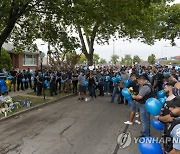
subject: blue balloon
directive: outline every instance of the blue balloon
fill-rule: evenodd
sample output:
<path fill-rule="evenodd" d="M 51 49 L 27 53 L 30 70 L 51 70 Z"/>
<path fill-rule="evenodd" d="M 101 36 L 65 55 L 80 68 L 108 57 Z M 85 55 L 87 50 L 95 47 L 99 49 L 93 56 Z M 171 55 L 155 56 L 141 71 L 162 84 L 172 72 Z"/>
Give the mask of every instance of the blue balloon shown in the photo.
<path fill-rule="evenodd" d="M 139 139 L 139 143 L 138 146 L 141 154 L 163 154 L 163 151 L 161 146 L 160 143 L 153 138 L 151 137 L 143 137 Z"/>
<path fill-rule="evenodd" d="M 61 80 L 61 83 L 64 84 L 64 80 Z"/>
<path fill-rule="evenodd" d="M 31 75 L 35 73 L 34 72 L 33 70 L 30 70 L 30 73 Z"/>
<path fill-rule="evenodd" d="M 164 99 L 167 100 L 167 96 L 165 96 Z"/>
<path fill-rule="evenodd" d="M 5 80 L 1 79 L 0 80 L 0 86 L 4 86 L 5 84 Z"/>
<path fill-rule="evenodd" d="M 13 78 L 13 77 L 9 75 L 8 74 L 7 79 L 12 80 Z"/>
<path fill-rule="evenodd" d="M 164 90 L 160 90 L 162 91 L 158 91 L 157 96 L 159 98 L 164 98 L 166 95 Z"/>
<path fill-rule="evenodd" d="M 87 87 L 88 85 L 88 81 L 85 81 L 83 84 L 83 86 Z"/>
<path fill-rule="evenodd" d="M 34 77 L 31 77 L 31 81 L 34 81 Z"/>
<path fill-rule="evenodd" d="M 125 98 L 126 100 L 132 98 L 130 92 L 129 93 L 128 88 L 123 88 L 122 90 L 122 94 Z"/>
<path fill-rule="evenodd" d="M 7 91 L 7 87 L 6 86 L 2 86 L 1 89 L 2 94 L 3 93 Z"/>
<path fill-rule="evenodd" d="M 48 81 L 45 85 L 46 88 L 49 88 L 50 85 Z"/>
<path fill-rule="evenodd" d="M 87 71 L 87 67 L 82 68 L 86 71 Z"/>
<path fill-rule="evenodd" d="M 105 77 L 107 82 L 108 81 L 110 80 L 110 76 L 107 76 Z"/>
<path fill-rule="evenodd" d="M 153 77 L 153 75 L 151 74 L 149 74 L 148 77 L 149 80 L 151 81 Z"/>
<path fill-rule="evenodd" d="M 122 77 L 119 75 L 117 75 L 116 78 L 117 82 L 122 80 Z"/>
<path fill-rule="evenodd" d="M 117 77 L 112 77 L 112 81 L 113 83 L 117 83 L 118 82 L 116 78 Z"/>
<path fill-rule="evenodd" d="M 152 119 L 152 126 L 157 130 L 163 130 L 164 128 L 164 124 L 160 121 L 156 119 Z"/>
<path fill-rule="evenodd" d="M 147 111 L 153 115 L 155 115 L 155 116 L 160 114 L 160 113 L 162 106 L 161 102 L 158 100 L 154 98 L 149 98 L 145 103 L 145 107 Z"/>
<path fill-rule="evenodd" d="M 26 82 L 29 82 L 29 79 L 27 77 Z"/>
<path fill-rule="evenodd" d="M 49 87 L 49 83 L 46 79 L 44 82 L 44 85 L 47 89 Z"/>
<path fill-rule="evenodd" d="M 166 99 L 164 98 L 159 98 L 160 103 L 161 101 L 162 107 L 166 101 Z"/>
<path fill-rule="evenodd" d="M 26 81 L 24 77 L 22 80 L 22 82 L 25 82 Z"/>
<path fill-rule="evenodd" d="M 131 81 L 129 80 L 125 80 L 124 83 L 125 86 L 128 87 Z"/>

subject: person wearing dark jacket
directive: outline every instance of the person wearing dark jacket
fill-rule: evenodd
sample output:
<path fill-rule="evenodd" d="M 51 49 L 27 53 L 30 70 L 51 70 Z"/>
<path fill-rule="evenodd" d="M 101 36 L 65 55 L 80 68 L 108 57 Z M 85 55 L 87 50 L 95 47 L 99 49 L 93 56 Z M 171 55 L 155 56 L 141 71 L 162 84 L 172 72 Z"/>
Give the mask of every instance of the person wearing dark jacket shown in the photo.
<path fill-rule="evenodd" d="M 37 96 L 38 96 L 42 95 L 43 81 L 42 73 L 40 72 L 39 72 L 36 78 L 37 80 Z"/>
<path fill-rule="evenodd" d="M 17 74 L 17 91 L 19 91 L 20 90 L 20 86 L 21 86 L 21 90 L 25 90 L 24 89 L 23 82 L 22 83 L 23 76 L 21 71 L 19 69 L 19 72 Z"/>
<path fill-rule="evenodd" d="M 56 86 L 56 77 L 54 73 L 51 73 L 50 76 L 50 96 L 57 95 Z"/>

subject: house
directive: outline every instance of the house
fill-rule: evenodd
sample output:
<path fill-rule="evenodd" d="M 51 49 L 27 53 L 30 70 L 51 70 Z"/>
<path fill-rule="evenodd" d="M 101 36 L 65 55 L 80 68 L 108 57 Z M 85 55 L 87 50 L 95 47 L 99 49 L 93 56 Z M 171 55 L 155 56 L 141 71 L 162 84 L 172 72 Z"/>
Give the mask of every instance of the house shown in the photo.
<path fill-rule="evenodd" d="M 35 52 L 32 52 L 26 51 L 22 53 L 16 53 L 13 51 L 14 47 L 12 44 L 8 43 L 4 43 L 3 46 L 4 49 L 9 53 L 12 60 L 12 66 L 15 68 L 19 68 L 21 70 L 29 68 L 32 70 L 34 70 L 38 67 L 40 66 L 39 53 Z"/>

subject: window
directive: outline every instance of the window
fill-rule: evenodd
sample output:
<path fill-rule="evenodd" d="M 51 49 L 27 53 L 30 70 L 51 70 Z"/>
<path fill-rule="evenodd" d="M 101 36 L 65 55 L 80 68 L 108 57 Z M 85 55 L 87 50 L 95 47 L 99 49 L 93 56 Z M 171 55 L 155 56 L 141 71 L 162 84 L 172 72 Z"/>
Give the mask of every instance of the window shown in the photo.
<path fill-rule="evenodd" d="M 37 62 L 36 55 L 34 55 L 24 54 L 23 65 L 29 65 L 29 66 L 33 65 L 37 65 Z"/>

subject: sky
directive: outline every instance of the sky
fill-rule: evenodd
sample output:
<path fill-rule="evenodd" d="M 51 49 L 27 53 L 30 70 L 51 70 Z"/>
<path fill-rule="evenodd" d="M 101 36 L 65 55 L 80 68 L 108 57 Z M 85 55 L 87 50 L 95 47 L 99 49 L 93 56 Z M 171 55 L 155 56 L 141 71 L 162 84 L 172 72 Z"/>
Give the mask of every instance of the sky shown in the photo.
<path fill-rule="evenodd" d="M 180 40 L 176 40 L 176 46 L 172 47 L 169 41 L 162 40 L 157 42 L 153 45 L 152 46 L 142 43 L 137 40 L 131 40 L 131 42 L 128 41 L 118 40 L 114 42 L 114 53 L 118 55 L 121 58 L 125 56 L 123 55 L 129 54 L 133 57 L 134 55 L 138 55 L 141 59 L 146 60 L 150 54 L 155 54 L 156 58 L 169 57 L 177 56 L 179 55 L 180 57 Z M 111 57 L 113 54 L 113 41 L 111 40 L 109 44 L 110 45 L 98 46 L 100 45 L 95 45 L 95 53 L 99 54 L 101 58 L 104 58 L 109 61 Z"/>
<path fill-rule="evenodd" d="M 113 51 L 114 49 L 114 53 L 118 55 L 121 58 L 125 56 L 123 55 L 129 54 L 133 57 L 134 55 L 138 55 L 141 59 L 146 60 L 150 54 L 155 54 L 156 58 L 159 58 L 168 57 L 168 58 L 176 56 L 180 56 L 180 39 L 176 40 L 176 46 L 171 47 L 170 41 L 167 41 L 163 40 L 155 42 L 155 44 L 150 46 L 150 45 L 145 44 L 135 39 L 130 42 L 128 41 L 123 41 L 123 39 L 120 39 L 113 42 L 112 40 L 109 41 L 109 45 L 99 45 L 95 44 L 94 47 L 95 53 L 99 54 L 100 57 L 105 59 L 108 61 L 110 60 L 112 55 L 113 55 Z M 41 40 L 37 40 L 36 42 L 40 50 L 46 53 L 47 51 L 47 44 L 46 44 Z M 180 0 L 175 0 L 174 4 L 175 3 L 180 3 Z M 77 51 L 78 53 L 81 51 Z"/>

